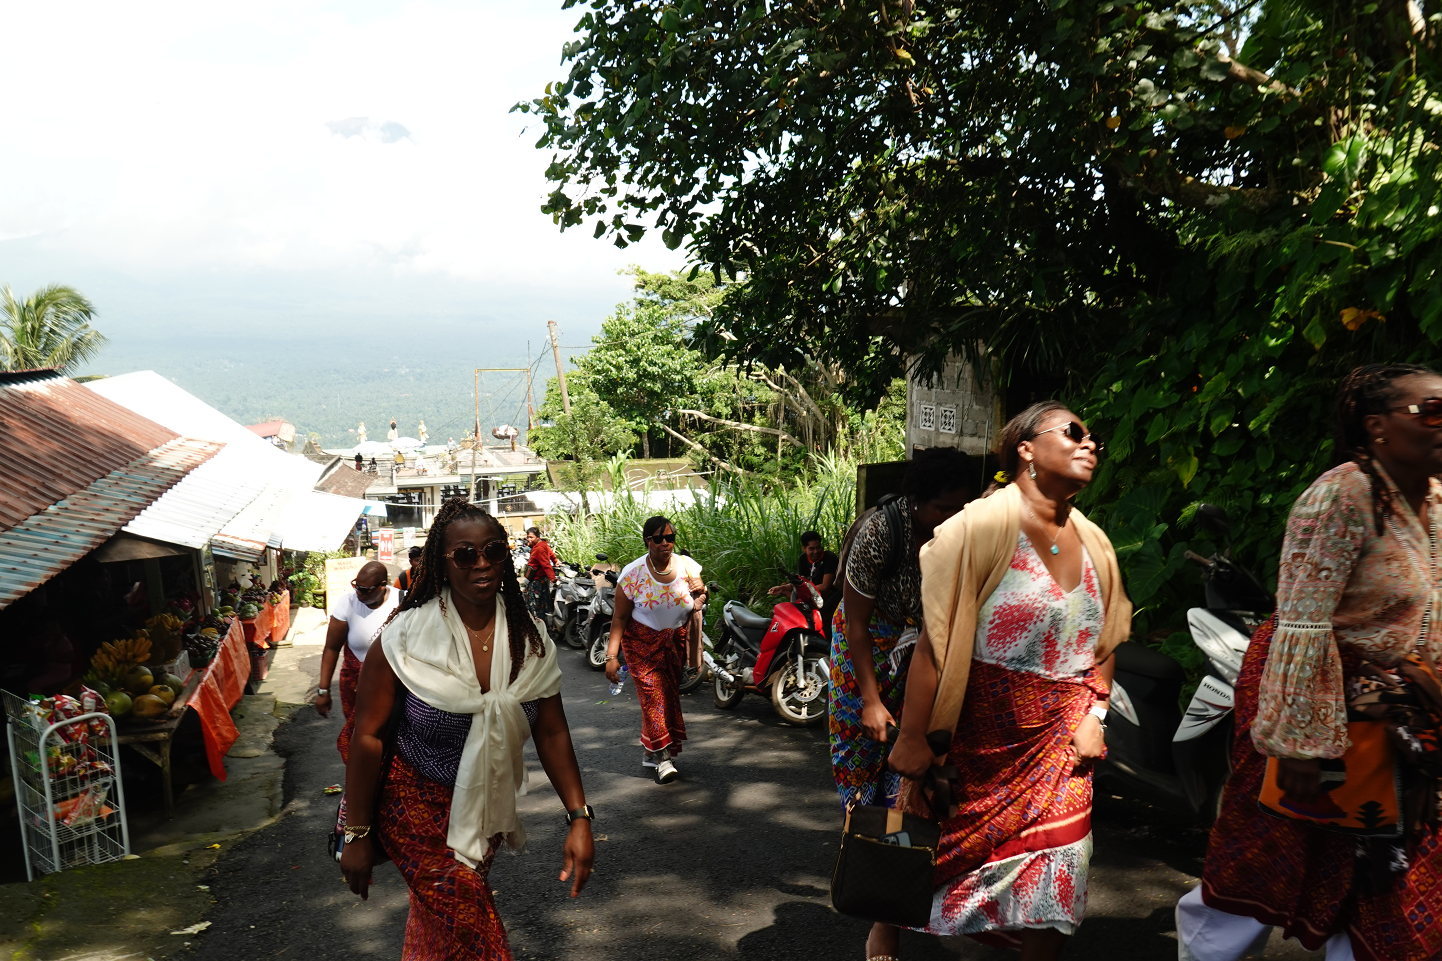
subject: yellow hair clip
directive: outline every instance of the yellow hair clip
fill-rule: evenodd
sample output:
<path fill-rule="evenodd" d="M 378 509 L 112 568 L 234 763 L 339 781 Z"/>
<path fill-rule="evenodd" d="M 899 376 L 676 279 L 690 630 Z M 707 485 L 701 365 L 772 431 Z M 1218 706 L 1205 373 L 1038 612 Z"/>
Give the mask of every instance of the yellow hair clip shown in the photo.
<path fill-rule="evenodd" d="M 995 473 L 993 478 L 996 483 L 1004 485 L 1010 482 L 1010 478 L 1005 470 L 1000 470 Z"/>

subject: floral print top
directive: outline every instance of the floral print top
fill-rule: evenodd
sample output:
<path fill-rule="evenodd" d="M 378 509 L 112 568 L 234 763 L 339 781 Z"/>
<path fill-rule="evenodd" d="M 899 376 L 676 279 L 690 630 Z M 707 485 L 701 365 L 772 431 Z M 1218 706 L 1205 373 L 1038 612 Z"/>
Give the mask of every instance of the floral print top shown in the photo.
<path fill-rule="evenodd" d="M 1095 650 L 1104 615 L 1099 581 L 1089 556 L 1084 555 L 1082 577 L 1076 588 L 1066 593 L 1048 571 L 1027 535 L 1022 531 L 1005 576 L 979 609 L 974 659 L 1007 669 L 1031 672 L 1055 680 L 1075 680 L 1095 665 Z"/>
<path fill-rule="evenodd" d="M 1260 683 L 1258 713 L 1252 729 L 1253 742 L 1263 754 L 1279 757 L 1337 758 L 1348 746 L 1341 647 L 1348 647 L 1383 665 L 1393 665 L 1417 648 L 1422 631 L 1424 614 L 1439 589 L 1435 525 L 1442 508 L 1442 484 L 1433 478 L 1425 506 L 1434 528 L 1429 533 L 1400 495 L 1393 497 L 1394 512 L 1386 519 L 1382 536 L 1377 535 L 1369 477 L 1351 461 L 1322 474 L 1295 503 L 1288 520 L 1279 567 L 1277 628 Z M 1442 652 L 1442 632 L 1430 629 L 1425 652 L 1437 663 Z M 1382 482 L 1392 483 L 1378 467 Z"/>
<path fill-rule="evenodd" d="M 652 577 L 645 554 L 625 567 L 618 580 L 617 587 L 633 604 L 632 618 L 649 628 L 660 631 L 676 629 L 686 624 L 694 608 L 689 578 L 699 579 L 702 569 L 700 564 L 690 557 L 679 554 L 672 554 L 671 567 L 676 576 L 668 583 L 661 583 Z"/>

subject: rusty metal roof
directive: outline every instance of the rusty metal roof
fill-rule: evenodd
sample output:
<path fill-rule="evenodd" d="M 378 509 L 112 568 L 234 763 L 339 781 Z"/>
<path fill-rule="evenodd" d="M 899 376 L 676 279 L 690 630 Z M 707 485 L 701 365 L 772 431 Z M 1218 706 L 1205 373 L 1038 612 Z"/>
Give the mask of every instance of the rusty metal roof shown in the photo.
<path fill-rule="evenodd" d="M 166 441 L 50 503 L 0 532 L 0 607 L 5 606 L 56 575 L 108 539 L 196 467 L 212 457 L 222 445 L 183 437 Z M 68 484 L 75 473 L 60 475 Z M 10 392 L 0 388 L 0 398 Z"/>
<path fill-rule="evenodd" d="M 4 464 L 5 482 L 0 488 L 0 531 L 11 528 L 112 473 L 134 463 L 153 450 L 176 439 L 178 434 L 50 370 L 9 376 L 0 382 L 0 464 Z"/>

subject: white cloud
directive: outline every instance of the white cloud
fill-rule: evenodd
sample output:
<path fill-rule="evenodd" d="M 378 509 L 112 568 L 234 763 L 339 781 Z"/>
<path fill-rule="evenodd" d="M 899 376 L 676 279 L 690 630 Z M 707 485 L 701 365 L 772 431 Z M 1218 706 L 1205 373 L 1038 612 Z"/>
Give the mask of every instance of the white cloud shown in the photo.
<path fill-rule="evenodd" d="M 548 189 L 542 174 L 549 158 L 532 147 L 539 131 L 520 132 L 527 119 L 508 110 L 561 75 L 560 51 L 578 14 L 530 1 L 301 3 L 257 0 L 235 5 L 143 0 L 133 4 L 81 0 L 64 4 L 16 4 L 6 11 L 7 33 L 13 40 L 0 60 L 0 86 L 27 94 L 10 100 L 0 134 L 0 153 L 11 189 L 0 192 L 0 239 L 13 238 L 69 262 L 89 260 L 119 271 L 377 271 L 485 283 L 624 290 L 615 270 L 633 261 L 663 269 L 681 264 L 655 240 L 622 252 L 582 230 L 563 235 L 537 210 Z M 47 38 L 64 37 L 64 64 Z"/>

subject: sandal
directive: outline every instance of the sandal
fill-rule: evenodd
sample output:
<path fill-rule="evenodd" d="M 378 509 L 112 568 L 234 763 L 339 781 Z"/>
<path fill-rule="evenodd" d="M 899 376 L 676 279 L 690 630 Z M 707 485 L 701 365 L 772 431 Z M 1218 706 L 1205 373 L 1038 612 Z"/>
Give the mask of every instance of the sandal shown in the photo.
<path fill-rule="evenodd" d="M 876 955 L 874 956 L 868 956 L 866 961 L 901 961 L 901 959 L 897 957 L 889 955 Z"/>

